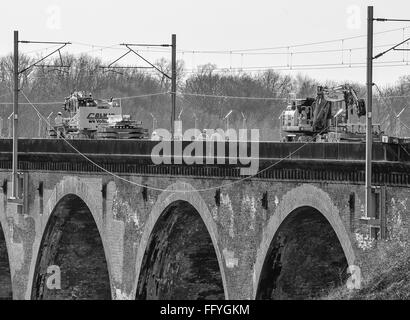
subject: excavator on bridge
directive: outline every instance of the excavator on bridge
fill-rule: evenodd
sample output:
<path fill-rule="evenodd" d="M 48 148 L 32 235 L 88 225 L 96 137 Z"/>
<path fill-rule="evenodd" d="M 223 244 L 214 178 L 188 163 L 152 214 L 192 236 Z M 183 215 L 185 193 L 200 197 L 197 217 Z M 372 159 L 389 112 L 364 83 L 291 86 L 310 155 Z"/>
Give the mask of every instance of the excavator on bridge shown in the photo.
<path fill-rule="evenodd" d="M 49 129 L 49 135 L 54 138 L 62 136 L 70 139 L 78 138 L 82 139 L 86 138 L 91 139 L 146 139 L 148 136 L 148 130 L 142 127 L 142 122 L 138 121 L 132 120 L 130 115 L 122 115 L 122 107 L 120 102 L 112 98 L 108 100 L 94 99 L 91 94 L 88 95 L 84 92 L 76 91 L 66 98 L 64 104 L 64 110 L 69 113 L 69 117 L 65 118 L 61 117 L 59 121 L 56 120 L 55 126 Z"/>
<path fill-rule="evenodd" d="M 296 99 L 292 99 L 280 116 L 281 124 L 281 130 L 287 133 L 283 140 L 286 141 L 311 141 L 313 137 L 315 141 L 322 142 L 357 141 L 364 141 L 366 132 L 366 124 L 360 122 L 360 118 L 366 114 L 366 108 L 364 99 L 359 99 L 354 89 L 349 84 L 339 86 L 330 88 L 323 86 L 317 86 L 317 93 L 315 98 Z M 382 133 L 379 124 L 375 124 L 372 129 L 375 140 L 381 139 Z M 356 121 L 355 123 L 350 119 L 352 118 Z"/>

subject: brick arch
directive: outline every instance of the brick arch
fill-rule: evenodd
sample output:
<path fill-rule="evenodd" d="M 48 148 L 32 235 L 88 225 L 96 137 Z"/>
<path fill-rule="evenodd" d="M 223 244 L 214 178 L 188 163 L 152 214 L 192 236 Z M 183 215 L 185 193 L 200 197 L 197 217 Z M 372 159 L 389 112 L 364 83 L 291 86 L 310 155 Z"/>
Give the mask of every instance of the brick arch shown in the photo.
<path fill-rule="evenodd" d="M 101 199 L 95 196 L 97 191 L 101 196 L 101 192 L 95 189 L 95 185 L 91 186 L 77 177 L 70 177 L 66 176 L 56 184 L 47 202 L 44 207 L 44 213 L 42 218 L 40 221 L 40 225 L 36 226 L 36 231 L 40 236 L 36 237 L 36 241 L 33 245 L 33 256 L 31 260 L 28 285 L 26 293 L 26 300 L 31 298 L 34 274 L 35 272 L 39 253 L 41 249 L 41 244 L 50 218 L 59 202 L 65 197 L 69 195 L 74 195 L 80 198 L 85 203 L 91 214 L 97 227 L 102 243 L 106 261 L 107 263 L 111 292 L 111 298 L 114 295 L 111 265 L 111 258 L 108 244 L 105 235 L 106 234 L 102 219 L 102 212 Z"/>
<path fill-rule="evenodd" d="M 135 278 L 132 293 L 132 297 L 135 297 L 137 289 L 142 263 L 147 247 L 151 235 L 158 220 L 170 205 L 178 201 L 184 201 L 190 204 L 199 214 L 207 229 L 212 241 L 221 274 L 222 282 L 224 290 L 225 299 L 229 299 L 226 283 L 226 279 L 222 256 L 218 244 L 218 237 L 216 224 L 213 220 L 212 215 L 203 199 L 193 186 L 185 182 L 178 181 L 170 186 L 159 195 L 152 209 L 145 225 L 143 233 L 139 243 L 136 260 Z M 188 192 L 174 192 L 174 190 L 184 190 Z"/>
<path fill-rule="evenodd" d="M 304 184 L 291 190 L 284 195 L 271 217 L 267 226 L 264 230 L 261 243 L 258 250 L 253 272 L 253 298 L 256 298 L 260 278 L 263 266 L 272 241 L 277 231 L 286 217 L 300 207 L 312 207 L 321 213 L 327 220 L 335 232 L 344 252 L 348 265 L 353 265 L 355 261 L 355 254 L 349 236 L 341 219 L 339 214 L 339 210 L 334 204 L 329 195 L 321 189 L 315 186 L 308 184 Z"/>

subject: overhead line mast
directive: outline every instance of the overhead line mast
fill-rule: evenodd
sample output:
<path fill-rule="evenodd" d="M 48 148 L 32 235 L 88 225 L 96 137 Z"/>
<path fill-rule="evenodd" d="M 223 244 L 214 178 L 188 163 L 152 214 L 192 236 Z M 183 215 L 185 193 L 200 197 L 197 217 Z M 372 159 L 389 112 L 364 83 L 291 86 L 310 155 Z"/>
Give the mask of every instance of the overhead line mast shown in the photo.
<path fill-rule="evenodd" d="M 366 214 L 365 212 L 367 218 L 371 217 L 372 209 L 372 185 L 371 181 L 372 173 L 372 144 L 373 140 L 372 129 L 372 90 L 373 82 L 372 78 L 373 64 L 373 6 L 369 6 L 367 14 L 368 18 L 367 31 L 367 74 L 366 78 L 367 92 L 367 102 L 366 125 L 366 152 L 365 175 L 365 194 Z"/>
<path fill-rule="evenodd" d="M 19 34 L 16 29 L 14 32 L 14 45 L 13 68 L 13 78 L 14 82 L 13 89 L 13 126 L 13 138 L 12 171 L 12 192 L 9 201 L 21 204 L 22 202 L 19 197 L 18 172 L 18 124 L 19 92 L 20 90 L 19 85 L 19 75 L 38 65 L 39 62 L 43 61 L 54 53 L 59 52 L 61 63 L 62 61 L 60 50 L 72 43 L 68 42 L 35 41 L 19 40 Z M 60 47 L 34 63 L 19 71 L 19 43 L 32 44 L 50 44 L 61 45 Z M 62 66 L 51 66 L 62 68 L 69 66 L 60 65 Z M 42 65 L 42 67 L 46 67 L 49 65 Z"/>
<path fill-rule="evenodd" d="M 385 54 L 393 50 L 398 51 L 409 51 L 409 49 L 403 48 L 397 48 L 401 45 L 410 40 L 409 38 L 380 53 L 373 57 L 373 21 L 384 22 L 410 22 L 410 19 L 400 19 L 378 18 L 374 18 L 373 11 L 373 6 L 368 6 L 367 19 L 367 105 L 366 128 L 366 153 L 365 176 L 365 189 L 366 201 L 365 212 L 366 218 L 370 218 L 373 212 L 372 203 L 372 145 L 373 141 L 372 126 L 372 97 L 373 77 L 373 61 L 379 58 Z"/>
<path fill-rule="evenodd" d="M 18 38 L 18 31 L 14 31 L 14 71 L 13 69 L 14 76 L 14 80 L 13 93 L 14 97 L 13 106 L 13 147 L 12 170 L 12 192 L 11 199 L 18 199 L 18 146 L 18 106 L 19 84 L 19 63 L 18 54 L 19 56 L 18 47 L 19 42 Z"/>
<path fill-rule="evenodd" d="M 171 80 L 171 139 L 174 139 L 175 130 L 174 126 L 176 117 L 176 95 L 177 85 L 176 78 L 177 74 L 176 69 L 176 35 L 172 33 L 172 40 L 171 44 L 157 44 L 135 43 L 121 43 L 120 45 L 124 46 L 129 50 L 127 52 L 111 63 L 107 66 L 100 68 L 106 69 L 125 68 L 121 67 L 114 66 L 114 64 L 131 52 L 138 56 L 142 60 L 147 63 L 151 67 L 131 67 L 134 68 L 150 68 L 154 69 L 160 73 L 166 78 Z M 171 47 L 171 76 L 162 70 L 145 58 L 138 52 L 131 47 Z"/>

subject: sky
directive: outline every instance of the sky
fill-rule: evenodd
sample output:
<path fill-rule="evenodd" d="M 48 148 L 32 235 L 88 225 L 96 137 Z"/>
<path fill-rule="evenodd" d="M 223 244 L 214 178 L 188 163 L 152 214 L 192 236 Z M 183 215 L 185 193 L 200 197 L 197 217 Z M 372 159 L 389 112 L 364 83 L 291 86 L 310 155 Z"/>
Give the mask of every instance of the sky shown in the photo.
<path fill-rule="evenodd" d="M 314 0 L 307 1 L 297 0 L 254 0 L 250 1 L 232 0 L 181 0 L 175 1 L 159 0 L 141 1 L 121 0 L 79 1 L 37 0 L 3 1 L 0 28 L 0 55 L 11 53 L 13 46 L 13 30 L 19 30 L 20 40 L 47 41 L 68 41 L 73 42 L 62 51 L 75 54 L 86 53 L 99 57 L 108 64 L 127 51 L 120 43 L 140 43 L 157 44 L 170 43 L 172 33 L 177 34 L 177 58 L 184 60 L 187 71 L 195 71 L 198 65 L 212 63 L 231 72 L 241 69 L 252 72 L 272 68 L 286 74 L 303 74 L 322 81 L 330 80 L 358 82 L 364 84 L 366 79 L 366 17 L 368 5 L 374 5 L 375 17 L 410 19 L 410 0 L 377 0 L 373 1 L 343 0 L 336 1 Z M 389 53 L 375 61 L 374 81 L 382 86 L 395 84 L 399 77 L 410 73 L 409 52 L 398 51 Z M 374 50 L 376 54 L 403 40 L 410 37 L 410 22 L 375 22 Z M 161 57 L 170 58 L 170 51 L 163 48 L 136 47 L 149 60 L 155 62 Z M 43 56 L 51 50 L 50 45 L 30 44 L 19 44 L 20 51 L 35 56 Z M 118 65 L 147 66 L 144 62 L 132 55 L 128 55 Z M 403 48 L 410 48 L 406 42 Z"/>

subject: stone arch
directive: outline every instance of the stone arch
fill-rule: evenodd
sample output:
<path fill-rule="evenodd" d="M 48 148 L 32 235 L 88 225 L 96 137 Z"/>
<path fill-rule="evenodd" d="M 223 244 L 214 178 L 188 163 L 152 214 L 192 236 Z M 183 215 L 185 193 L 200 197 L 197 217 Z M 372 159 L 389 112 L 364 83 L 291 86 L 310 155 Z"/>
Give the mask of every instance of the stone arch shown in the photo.
<path fill-rule="evenodd" d="M 325 218 L 330 225 L 336 235 L 341 246 L 348 265 L 353 265 L 355 261 L 355 255 L 352 244 L 343 222 L 340 217 L 338 208 L 334 204 L 329 195 L 321 189 L 315 186 L 308 184 L 304 184 L 291 190 L 285 194 L 272 215 L 267 226 L 264 230 L 261 243 L 258 250 L 253 272 L 253 297 L 256 298 L 259 284 L 263 267 L 272 242 L 279 228 L 290 214 L 303 207 L 309 207 L 318 212 Z"/>
<path fill-rule="evenodd" d="M 178 181 L 170 186 L 158 196 L 158 197 L 145 224 L 143 233 L 140 240 L 136 259 L 135 280 L 132 292 L 132 296 L 135 297 L 137 290 L 143 259 L 148 247 L 149 240 L 154 229 L 163 214 L 171 205 L 180 201 L 186 202 L 196 210 L 205 225 L 212 242 L 218 263 L 219 269 L 221 276 L 225 299 L 228 299 L 228 293 L 226 283 L 226 279 L 222 256 L 217 242 L 218 236 L 216 225 L 212 218 L 212 216 L 205 202 L 198 192 L 189 183 Z M 187 192 L 174 192 L 174 190 L 184 190 Z"/>
<path fill-rule="evenodd" d="M 82 179 L 78 177 L 65 177 L 58 183 L 57 183 L 46 203 L 44 207 L 44 213 L 36 227 L 36 233 L 38 235 L 33 245 L 33 255 L 30 268 L 28 286 L 26 294 L 26 299 L 31 299 L 34 288 L 35 274 L 38 262 L 40 258 L 41 246 L 48 226 L 55 210 L 61 201 L 68 197 L 76 197 L 82 201 L 89 212 L 95 225 L 101 241 L 107 267 L 108 277 L 110 285 L 110 294 L 112 299 L 114 294 L 112 277 L 111 262 L 111 258 L 109 248 L 106 237 L 106 231 L 103 224 L 102 207 L 101 183 L 92 179 L 86 182 Z"/>
<path fill-rule="evenodd" d="M 11 257 L 10 255 L 11 253 L 8 241 L 7 230 L 5 227 L 5 220 L 0 216 L 0 300 L 8 300 L 13 298 L 12 278 Z"/>

